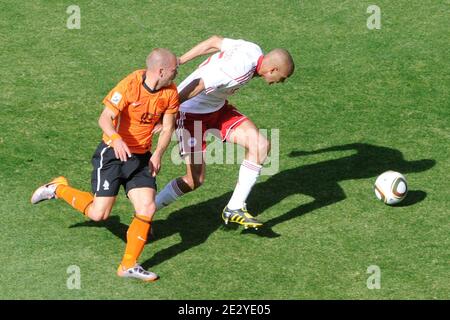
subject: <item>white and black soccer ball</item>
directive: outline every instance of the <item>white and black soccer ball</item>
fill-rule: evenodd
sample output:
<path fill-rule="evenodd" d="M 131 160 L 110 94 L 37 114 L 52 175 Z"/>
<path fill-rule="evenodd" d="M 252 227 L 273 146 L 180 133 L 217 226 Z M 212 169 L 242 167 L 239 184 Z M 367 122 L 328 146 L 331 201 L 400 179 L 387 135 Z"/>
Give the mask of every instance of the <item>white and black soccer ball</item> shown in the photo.
<path fill-rule="evenodd" d="M 375 182 L 374 189 L 376 197 L 380 200 L 389 205 L 393 205 L 398 203 L 402 201 L 406 196 L 408 191 L 408 187 L 407 182 L 405 176 L 398 172 L 392 171 L 391 170 L 385 172 L 378 176 Z"/>

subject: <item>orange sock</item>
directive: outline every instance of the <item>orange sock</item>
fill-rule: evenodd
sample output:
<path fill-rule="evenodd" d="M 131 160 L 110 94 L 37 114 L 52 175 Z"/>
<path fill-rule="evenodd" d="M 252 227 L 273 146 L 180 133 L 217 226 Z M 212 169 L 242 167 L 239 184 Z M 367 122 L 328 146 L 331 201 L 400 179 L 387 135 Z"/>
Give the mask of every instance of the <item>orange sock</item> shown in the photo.
<path fill-rule="evenodd" d="M 147 240 L 147 236 L 149 232 L 151 226 L 151 222 L 149 218 L 145 216 L 136 214 L 133 220 L 128 229 L 127 234 L 127 243 L 124 256 L 121 263 L 122 266 L 127 269 L 133 267 L 136 263 L 139 257 L 143 250 Z"/>
<path fill-rule="evenodd" d="M 84 214 L 85 214 L 86 210 L 93 201 L 93 195 L 90 193 L 81 191 L 66 185 L 59 185 L 56 189 L 56 194 L 58 198 L 61 198 L 74 208 Z"/>

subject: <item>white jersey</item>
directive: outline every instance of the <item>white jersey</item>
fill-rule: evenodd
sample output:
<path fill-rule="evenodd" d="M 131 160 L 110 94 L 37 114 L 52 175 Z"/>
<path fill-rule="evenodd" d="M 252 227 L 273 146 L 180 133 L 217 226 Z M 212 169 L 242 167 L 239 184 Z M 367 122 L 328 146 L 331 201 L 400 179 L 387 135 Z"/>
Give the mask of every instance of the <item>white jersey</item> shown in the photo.
<path fill-rule="evenodd" d="M 194 97 L 184 102 L 180 106 L 180 111 L 190 113 L 210 113 L 218 110 L 225 104 L 225 100 L 237 90 L 248 82 L 253 76 L 257 67 L 263 56 L 263 52 L 259 46 L 253 43 L 242 40 L 235 40 L 225 38 L 222 42 L 221 51 L 211 56 L 199 66 L 199 68 L 187 77 L 178 87 L 179 92 L 194 80 L 198 79 L 202 79 L 205 86 L 204 90 Z"/>

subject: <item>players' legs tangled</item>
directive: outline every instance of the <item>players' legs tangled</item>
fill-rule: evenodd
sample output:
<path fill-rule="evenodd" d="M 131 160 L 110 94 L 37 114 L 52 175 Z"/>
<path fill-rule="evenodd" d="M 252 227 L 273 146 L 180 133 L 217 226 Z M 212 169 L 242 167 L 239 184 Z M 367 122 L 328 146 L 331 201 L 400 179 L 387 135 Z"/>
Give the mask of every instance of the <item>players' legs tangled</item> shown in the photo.
<path fill-rule="evenodd" d="M 188 154 L 184 158 L 186 165 L 186 174 L 171 181 L 160 191 L 156 197 L 156 205 L 158 210 L 170 204 L 175 201 L 183 195 L 189 192 L 193 191 L 198 188 L 204 183 L 205 177 L 205 172 L 206 166 L 203 157 L 201 163 L 195 163 L 193 156 Z"/>
<path fill-rule="evenodd" d="M 258 227 L 262 225 L 259 221 L 250 215 L 247 211 L 245 203 L 250 192 L 260 174 L 262 166 L 267 157 L 270 150 L 270 142 L 259 131 L 254 123 L 239 113 L 234 107 L 224 111 L 224 115 L 222 123 L 222 131 L 228 133 L 224 138 L 225 141 L 240 145 L 245 148 L 246 152 L 245 159 L 242 163 L 240 168 L 238 181 L 232 196 L 228 204 L 223 211 L 222 216 L 226 223 L 229 221 L 238 223 L 248 227 Z M 192 153 L 185 156 L 186 168 L 186 175 L 172 180 L 160 191 L 156 197 L 156 205 L 158 210 L 175 201 L 183 195 L 196 189 L 203 184 L 205 177 L 205 162 L 203 157 L 201 165 L 198 162 L 198 154 Z M 230 128 L 226 127 L 232 121 L 238 125 Z"/>

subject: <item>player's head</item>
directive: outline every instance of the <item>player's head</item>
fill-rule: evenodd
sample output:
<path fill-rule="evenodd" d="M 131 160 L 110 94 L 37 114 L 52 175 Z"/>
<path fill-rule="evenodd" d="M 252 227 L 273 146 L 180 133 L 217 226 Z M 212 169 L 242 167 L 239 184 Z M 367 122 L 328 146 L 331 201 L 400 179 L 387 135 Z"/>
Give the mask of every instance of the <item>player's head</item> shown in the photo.
<path fill-rule="evenodd" d="M 261 66 L 258 72 L 259 75 L 265 79 L 268 84 L 283 82 L 294 73 L 295 65 L 292 57 L 287 50 L 278 48 L 271 51 L 264 56 Z"/>
<path fill-rule="evenodd" d="M 157 89 L 167 86 L 176 78 L 178 65 L 176 56 L 168 49 L 160 48 L 156 48 L 149 54 L 146 60 L 147 72 L 157 79 L 158 81 Z"/>

